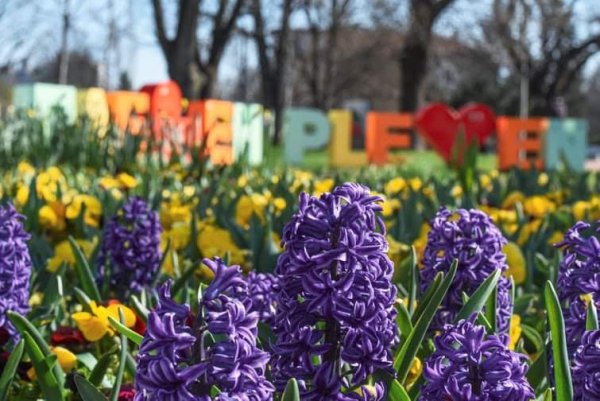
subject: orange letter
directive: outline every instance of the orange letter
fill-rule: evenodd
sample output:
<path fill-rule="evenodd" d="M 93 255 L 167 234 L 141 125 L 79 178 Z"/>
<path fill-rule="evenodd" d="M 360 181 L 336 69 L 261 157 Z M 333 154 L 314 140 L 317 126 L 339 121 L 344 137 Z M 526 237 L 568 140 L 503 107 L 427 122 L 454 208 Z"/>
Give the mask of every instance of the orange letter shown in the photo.
<path fill-rule="evenodd" d="M 410 114 L 371 112 L 367 113 L 366 149 L 368 161 L 375 164 L 383 164 L 388 163 L 388 151 L 391 149 L 409 149 L 412 144 L 411 134 L 413 127 L 413 116 Z"/>

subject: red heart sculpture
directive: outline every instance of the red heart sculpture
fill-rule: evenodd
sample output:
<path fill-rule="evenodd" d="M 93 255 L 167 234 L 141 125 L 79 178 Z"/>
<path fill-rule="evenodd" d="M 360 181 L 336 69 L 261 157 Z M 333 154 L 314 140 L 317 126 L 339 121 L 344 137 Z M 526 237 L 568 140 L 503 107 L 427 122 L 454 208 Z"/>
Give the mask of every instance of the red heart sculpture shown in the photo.
<path fill-rule="evenodd" d="M 415 117 L 415 125 L 419 133 L 424 136 L 428 142 L 447 162 L 451 160 L 452 150 L 458 134 L 462 131 L 464 132 L 467 144 L 471 144 L 475 140 L 480 144 L 484 143 L 489 136 L 495 131 L 495 122 L 496 118 L 494 113 L 488 106 L 481 104 L 469 104 L 464 106 L 457 112 L 442 103 L 433 103 L 418 111 Z"/>

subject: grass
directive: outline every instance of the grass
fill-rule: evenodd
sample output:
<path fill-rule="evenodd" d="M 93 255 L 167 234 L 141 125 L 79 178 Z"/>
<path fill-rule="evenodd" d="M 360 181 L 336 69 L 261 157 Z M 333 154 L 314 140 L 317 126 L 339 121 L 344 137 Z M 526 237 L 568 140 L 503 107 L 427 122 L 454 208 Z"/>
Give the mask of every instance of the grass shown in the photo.
<path fill-rule="evenodd" d="M 394 152 L 390 155 L 391 164 L 385 167 L 392 168 L 396 167 L 400 170 L 419 176 L 426 177 L 434 175 L 439 176 L 449 175 L 451 171 L 444 161 L 435 151 L 429 150 L 411 150 Z M 329 154 L 327 149 L 306 152 L 301 167 L 308 170 L 315 171 L 328 171 L 337 170 L 329 166 Z M 285 168 L 286 164 L 283 158 L 283 151 L 282 147 L 275 147 L 265 142 L 265 165 L 274 168 Z M 481 171 L 489 171 L 497 168 L 497 158 L 495 154 L 487 153 L 482 153 L 478 156 L 477 165 L 477 169 Z M 349 168 L 343 170 L 357 170 Z"/>

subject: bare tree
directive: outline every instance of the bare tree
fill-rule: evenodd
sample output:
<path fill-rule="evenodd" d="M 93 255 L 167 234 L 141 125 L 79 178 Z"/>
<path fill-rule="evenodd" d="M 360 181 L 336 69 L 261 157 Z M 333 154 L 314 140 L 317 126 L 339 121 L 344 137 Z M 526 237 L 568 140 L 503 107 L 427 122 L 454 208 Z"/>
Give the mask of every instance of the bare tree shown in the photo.
<path fill-rule="evenodd" d="M 341 29 L 348 26 L 351 13 L 352 0 L 303 0 L 301 4 L 302 9 L 308 22 L 308 34 L 297 39 L 297 47 L 301 48 L 296 52 L 300 62 L 300 77 L 306 81 L 310 91 L 313 106 L 324 110 L 329 109 L 332 105 L 335 94 L 334 90 L 336 62 L 340 48 L 339 36 Z"/>
<path fill-rule="evenodd" d="M 274 135 L 273 140 L 274 144 L 279 144 L 281 138 L 282 114 L 284 103 L 284 87 L 288 57 L 290 26 L 290 18 L 295 0 L 283 0 L 279 6 L 280 12 L 279 24 L 272 32 L 268 32 L 266 15 L 272 15 L 273 11 L 265 13 L 264 8 L 268 5 L 261 0 L 252 0 L 251 10 L 254 21 L 254 30 L 253 35 L 257 46 L 261 78 L 262 96 L 264 105 L 274 111 Z"/>
<path fill-rule="evenodd" d="M 401 49 L 400 58 L 400 110 L 410 112 L 414 111 L 418 108 L 421 92 L 422 85 L 427 72 L 427 67 L 429 55 L 429 50 L 434 24 L 443 11 L 449 7 L 455 0 L 410 0 L 410 20 L 408 29 Z"/>
<path fill-rule="evenodd" d="M 212 13 L 202 8 L 206 4 L 200 0 L 179 0 L 176 22 L 175 34 L 172 38 L 168 38 L 164 17 L 164 12 L 161 0 L 152 0 L 152 5 L 157 39 L 166 59 L 170 77 L 179 83 L 185 96 L 191 98 L 206 98 L 212 95 L 217 76 L 217 70 L 225 49 L 235 29 L 235 25 L 245 0 L 219 0 L 216 11 Z M 207 17 L 213 25 L 206 43 L 200 40 L 198 33 L 199 22 L 202 17 Z"/>
<path fill-rule="evenodd" d="M 61 42 L 59 54 L 60 54 L 58 81 L 61 84 L 67 84 L 69 64 L 69 55 L 68 40 L 71 27 L 71 17 L 70 0 L 63 0 L 62 26 L 61 29 Z"/>
<path fill-rule="evenodd" d="M 525 77 L 528 84 L 529 109 L 534 113 L 557 115 L 556 100 L 566 95 L 573 86 L 590 57 L 600 50 L 600 34 L 588 29 L 587 36 L 579 38 L 575 31 L 575 4 L 578 0 L 493 0 L 493 16 L 487 27 L 488 38 L 495 37 L 500 44 L 512 70 Z M 593 18 L 584 23 L 592 27 Z M 531 16 L 523 19 L 523 14 Z"/>

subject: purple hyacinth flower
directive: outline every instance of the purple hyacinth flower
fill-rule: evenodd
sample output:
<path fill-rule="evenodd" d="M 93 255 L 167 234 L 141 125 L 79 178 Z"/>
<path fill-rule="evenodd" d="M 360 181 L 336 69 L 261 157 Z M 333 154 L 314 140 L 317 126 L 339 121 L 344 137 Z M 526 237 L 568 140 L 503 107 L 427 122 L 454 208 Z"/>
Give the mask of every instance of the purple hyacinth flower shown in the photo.
<path fill-rule="evenodd" d="M 136 293 L 153 283 L 159 271 L 161 255 L 160 246 L 160 237 L 162 230 L 157 213 L 151 210 L 147 203 L 136 197 L 132 197 L 123 205 L 111 219 L 106 226 L 97 259 L 98 270 L 97 279 L 100 286 L 104 285 L 112 291 L 119 297 L 123 297 L 132 292 Z"/>
<path fill-rule="evenodd" d="M 278 279 L 274 274 L 266 273 L 257 273 L 253 271 L 247 276 L 248 290 L 248 294 L 252 304 L 250 310 L 258 313 L 261 322 L 271 325 L 276 312 L 277 296 L 279 289 Z"/>
<path fill-rule="evenodd" d="M 528 368 L 526 357 L 508 349 L 508 335 L 487 335 L 483 326 L 474 325 L 471 320 L 462 320 L 456 325 L 447 324 L 440 335 L 434 338 L 435 350 L 426 361 L 423 372 L 425 383 L 421 389 L 420 401 L 445 400 L 476 401 L 528 401 L 534 399 L 534 393 L 525 376 Z"/>
<path fill-rule="evenodd" d="M 431 330 L 441 330 L 445 324 L 452 323 L 463 304 L 462 294 L 465 293 L 470 296 L 487 278 L 497 270 L 506 271 L 508 267 L 502 248 L 507 242 L 500 231 L 483 211 L 459 209 L 453 212 L 442 206 L 430 223 L 431 227 L 423 259 L 423 267 L 420 271 L 420 281 L 421 291 L 425 291 L 434 279 L 438 272 L 448 272 L 454 260 L 458 260 L 456 276 L 431 326 Z M 512 305 L 510 280 L 503 276 L 499 279 L 497 295 L 497 327 L 499 332 L 508 332 Z"/>
<path fill-rule="evenodd" d="M 5 207 L 0 207 L 0 329 L 8 332 L 11 342 L 16 342 L 19 333 L 7 317 L 7 312 L 12 311 L 24 315 L 30 311 L 29 300 L 29 288 L 32 265 L 27 243 L 31 236 L 24 229 L 22 224 L 23 216 L 17 213 L 13 205 L 9 204 Z"/>
<path fill-rule="evenodd" d="M 165 400 L 208 401 L 244 400 L 261 401 L 271 400 L 274 388 L 265 378 L 265 370 L 270 356 L 257 348 L 256 343 L 258 315 L 247 311 L 247 300 L 235 297 L 247 292 L 246 283 L 242 276 L 239 266 L 226 266 L 219 258 L 213 260 L 205 259 L 204 263 L 214 271 L 214 281 L 207 287 L 199 304 L 201 313 L 195 317 L 188 305 L 181 305 L 174 301 L 170 294 L 170 280 L 160 288 L 157 308 L 150 313 L 146 332 L 139 350 L 135 382 L 136 390 L 135 401 L 161 401 Z M 222 392 L 211 398 L 211 390 L 215 386 Z"/>
<path fill-rule="evenodd" d="M 397 341 L 394 302 L 396 298 L 396 289 L 391 282 L 393 266 L 387 255 L 388 245 L 385 239 L 385 228 L 379 214 L 381 197 L 371 195 L 368 188 L 357 184 L 345 184 L 318 197 L 301 194 L 297 211 L 284 229 L 282 243 L 285 250 L 278 260 L 277 269 L 279 291 L 274 322 L 276 342 L 273 346 L 273 374 L 276 386 L 282 389 L 289 378 L 294 377 L 299 381 L 303 400 L 360 399 L 359 394 L 349 391 L 341 393 L 340 389 L 361 385 L 369 375 L 378 370 L 389 370 L 392 364 L 391 348 Z M 364 394 L 369 399 L 380 399 L 373 395 Z"/>
<path fill-rule="evenodd" d="M 600 330 L 587 331 L 582 335 L 580 344 L 575 354 L 574 362 L 572 370 L 572 374 L 574 390 L 574 401 L 587 401 L 600 400 Z"/>
<path fill-rule="evenodd" d="M 562 303 L 570 355 L 574 353 L 580 343 L 581 337 L 584 333 L 587 307 L 585 299 L 595 302 L 596 308 L 600 308 L 600 244 L 599 240 L 600 226 L 599 221 L 593 225 L 583 222 L 579 222 L 566 232 L 564 239 L 555 246 L 562 248 L 563 258 L 560 264 L 557 285 L 559 299 Z"/>

